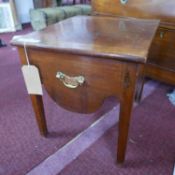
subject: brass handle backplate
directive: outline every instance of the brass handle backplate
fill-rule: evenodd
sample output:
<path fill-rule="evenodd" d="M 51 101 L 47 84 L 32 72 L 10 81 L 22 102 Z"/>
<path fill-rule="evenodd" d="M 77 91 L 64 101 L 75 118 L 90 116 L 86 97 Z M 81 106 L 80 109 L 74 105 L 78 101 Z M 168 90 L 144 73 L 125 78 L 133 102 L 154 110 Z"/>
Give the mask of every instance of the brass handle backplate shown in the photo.
<path fill-rule="evenodd" d="M 72 77 L 65 74 L 61 72 L 57 72 L 56 77 L 57 78 L 62 81 L 65 86 L 69 88 L 73 88 L 71 89 L 76 88 L 77 88 L 77 87 L 82 85 L 85 81 L 85 78 L 82 76 L 78 76 Z"/>

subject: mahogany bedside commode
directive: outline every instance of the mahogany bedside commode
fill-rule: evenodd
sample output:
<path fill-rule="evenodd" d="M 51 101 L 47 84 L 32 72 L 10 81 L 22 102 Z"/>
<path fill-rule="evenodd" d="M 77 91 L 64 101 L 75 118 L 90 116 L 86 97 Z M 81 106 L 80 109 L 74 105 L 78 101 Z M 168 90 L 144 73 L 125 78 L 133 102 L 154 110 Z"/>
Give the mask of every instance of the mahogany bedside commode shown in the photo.
<path fill-rule="evenodd" d="M 159 21 L 155 20 L 125 19 L 124 18 L 97 16 L 77 16 L 48 27 L 41 31 L 31 33 L 22 37 L 24 40 L 29 39 L 35 39 L 41 41 L 38 43 L 27 43 L 27 50 L 30 61 L 30 63 L 38 68 L 40 73 L 41 81 L 48 93 L 56 103 L 69 110 L 81 113 L 90 113 L 96 111 L 103 103 L 107 97 L 114 96 L 118 98 L 120 102 L 119 134 L 118 141 L 117 161 L 121 163 L 124 161 L 131 113 L 136 82 L 140 71 L 142 67 L 146 62 L 149 50 L 151 44 L 159 24 Z M 38 124 L 41 134 L 45 136 L 47 134 L 47 130 L 43 107 L 42 96 L 38 95 L 31 95 L 32 102 Z M 26 59 L 22 40 L 17 39 L 12 41 L 12 44 L 17 46 L 20 56 L 21 62 L 24 66 L 26 63 Z"/>

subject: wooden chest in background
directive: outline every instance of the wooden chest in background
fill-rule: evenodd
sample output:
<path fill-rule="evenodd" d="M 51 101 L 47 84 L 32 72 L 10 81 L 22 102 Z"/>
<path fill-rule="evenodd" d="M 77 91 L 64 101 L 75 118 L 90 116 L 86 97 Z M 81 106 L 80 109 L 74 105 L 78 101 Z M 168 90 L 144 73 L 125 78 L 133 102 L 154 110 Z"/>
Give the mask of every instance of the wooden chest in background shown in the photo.
<path fill-rule="evenodd" d="M 93 13 L 101 15 L 109 15 L 122 17 L 127 18 L 132 18 L 155 19 L 159 19 L 161 22 L 155 38 L 154 39 L 152 45 L 150 49 L 150 53 L 148 57 L 147 63 L 144 70 L 144 75 L 164 82 L 169 83 L 175 85 L 175 53 L 174 55 L 175 49 L 175 1 L 173 0 L 143 0 L 142 1 L 138 0 L 113 0 L 115 1 L 107 0 L 92 0 Z"/>

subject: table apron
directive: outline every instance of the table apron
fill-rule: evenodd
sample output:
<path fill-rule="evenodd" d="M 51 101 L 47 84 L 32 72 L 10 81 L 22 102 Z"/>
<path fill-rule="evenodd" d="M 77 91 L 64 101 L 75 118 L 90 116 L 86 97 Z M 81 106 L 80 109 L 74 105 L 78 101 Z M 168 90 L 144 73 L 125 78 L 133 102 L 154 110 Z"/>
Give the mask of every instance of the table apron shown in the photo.
<path fill-rule="evenodd" d="M 124 62 L 113 59 L 105 58 L 101 58 L 89 56 L 84 56 L 80 55 L 49 51 L 47 50 L 34 49 L 30 48 L 32 49 L 28 49 L 28 53 L 30 61 L 30 63 L 38 67 L 39 69 L 41 80 L 46 90 L 53 100 L 58 104 L 68 110 L 81 113 L 89 113 L 94 112 L 101 107 L 105 100 L 109 97 L 113 96 L 117 98 L 122 102 L 123 94 L 129 88 L 135 88 L 135 85 L 138 74 L 138 63 Z M 81 84 L 76 85 L 76 82 L 70 82 L 70 78 L 78 77 L 79 76 L 83 76 L 85 81 Z M 22 64 L 26 64 L 26 61 L 23 48 L 19 48 L 19 52 Z M 58 72 L 60 72 L 68 77 L 66 82 L 62 79 L 57 78 L 56 76 Z M 68 86 L 72 83 L 72 86 Z"/>

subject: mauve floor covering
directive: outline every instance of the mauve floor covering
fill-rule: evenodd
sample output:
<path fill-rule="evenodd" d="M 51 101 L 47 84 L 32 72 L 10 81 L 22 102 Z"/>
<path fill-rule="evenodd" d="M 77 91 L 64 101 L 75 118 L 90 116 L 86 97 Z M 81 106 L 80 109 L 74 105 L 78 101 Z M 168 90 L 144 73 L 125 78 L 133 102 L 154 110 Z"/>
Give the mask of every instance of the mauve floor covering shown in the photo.
<path fill-rule="evenodd" d="M 25 88 L 24 83 L 20 69 L 20 64 L 16 48 L 9 46 L 5 48 L 0 48 L 0 175 L 23 175 L 37 165 L 43 160 L 61 147 L 96 120 L 102 114 L 106 111 L 110 110 L 114 104 L 114 100 L 108 101 L 106 106 L 94 114 L 88 115 L 82 115 L 66 111 L 58 106 L 44 93 L 44 101 L 48 126 L 50 133 L 49 138 L 44 138 L 40 136 L 36 124 L 31 104 Z M 141 175 L 171 175 L 173 170 L 173 165 L 175 161 L 175 132 L 174 128 L 175 124 L 175 107 L 171 105 L 166 96 L 166 92 L 170 87 L 162 85 L 153 94 L 148 97 L 134 110 L 132 120 L 130 132 L 130 139 L 127 152 L 126 161 L 123 167 L 115 165 L 115 155 L 113 150 L 115 150 L 117 134 L 117 126 L 110 129 L 106 134 L 63 170 L 59 175 L 81 175 L 79 174 L 94 175 L 102 174 L 109 175 Z M 11 38 L 14 34 L 18 34 L 30 32 L 30 27 L 21 32 L 6 34 L 1 34 L 0 38 L 4 40 L 8 43 Z"/>
<path fill-rule="evenodd" d="M 25 87 L 21 71 L 20 63 L 18 54 L 16 48 L 9 45 L 9 42 L 13 35 L 18 35 L 26 33 L 31 31 L 31 28 L 28 28 L 23 31 L 14 33 L 2 34 L 0 36 L 8 45 L 8 47 L 0 48 L 0 175 L 23 175 L 37 165 L 43 160 L 60 148 L 95 121 L 98 118 L 106 111 L 111 109 L 114 103 L 113 101 L 109 101 L 105 108 L 96 112 L 95 114 L 83 115 L 66 111 L 57 105 L 48 97 L 47 93 L 44 92 L 44 101 L 46 116 L 48 127 L 50 133 L 49 138 L 42 138 L 39 134 L 30 100 Z"/>
<path fill-rule="evenodd" d="M 88 149 L 82 154 L 74 161 L 65 168 L 59 175 L 80 175 L 84 174 L 89 175 L 173 175 L 173 171 L 175 160 L 175 107 L 171 105 L 166 96 L 167 91 L 172 88 L 162 85 L 144 100 L 139 106 L 134 109 L 132 117 L 130 130 L 129 137 L 128 147 L 126 155 L 126 162 L 122 165 L 116 165 L 116 153 L 112 152 L 116 149 L 117 126 L 112 128 L 101 138 L 92 146 Z"/>

